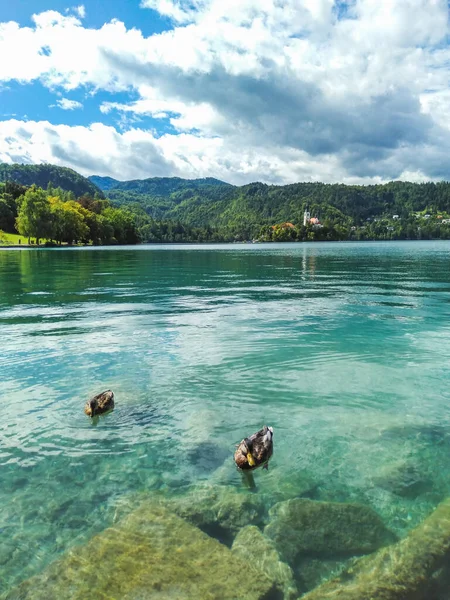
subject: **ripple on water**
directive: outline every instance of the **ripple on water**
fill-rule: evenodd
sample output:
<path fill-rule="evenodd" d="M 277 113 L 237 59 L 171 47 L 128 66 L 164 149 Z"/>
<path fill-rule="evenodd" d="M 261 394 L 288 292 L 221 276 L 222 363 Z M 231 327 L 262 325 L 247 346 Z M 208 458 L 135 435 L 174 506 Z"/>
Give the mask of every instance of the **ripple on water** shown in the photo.
<path fill-rule="evenodd" d="M 111 523 L 119 506 L 127 506 L 132 496 L 153 489 L 165 496 L 199 481 L 242 486 L 232 462 L 234 444 L 266 423 L 275 429 L 275 453 L 269 472 L 255 475 L 266 491 L 265 502 L 278 501 L 301 492 L 316 500 L 360 501 L 375 508 L 391 528 L 401 534 L 421 520 L 450 488 L 448 389 L 448 359 L 450 355 L 448 250 L 446 244 L 380 245 L 300 245 L 288 246 L 111 249 L 84 251 L 0 253 L 0 307 L 2 335 L 0 397 L 0 527 L 6 541 L 0 541 L 0 591 L 37 572 L 74 543 L 82 543 Z M 85 400 L 110 387 L 116 394 L 116 409 L 106 417 L 91 420 L 82 413 Z M 405 489 L 391 482 L 393 473 L 419 474 L 426 483 L 414 498 L 397 493 Z"/>

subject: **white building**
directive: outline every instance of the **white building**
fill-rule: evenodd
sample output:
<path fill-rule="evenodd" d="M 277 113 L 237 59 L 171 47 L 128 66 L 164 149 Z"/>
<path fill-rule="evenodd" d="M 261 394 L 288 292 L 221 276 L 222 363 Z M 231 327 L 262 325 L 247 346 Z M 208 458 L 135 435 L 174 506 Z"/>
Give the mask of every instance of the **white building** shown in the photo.
<path fill-rule="evenodd" d="M 309 224 L 311 216 L 309 211 L 306 209 L 304 212 L 304 217 L 303 226 L 307 226 L 305 225 Z"/>

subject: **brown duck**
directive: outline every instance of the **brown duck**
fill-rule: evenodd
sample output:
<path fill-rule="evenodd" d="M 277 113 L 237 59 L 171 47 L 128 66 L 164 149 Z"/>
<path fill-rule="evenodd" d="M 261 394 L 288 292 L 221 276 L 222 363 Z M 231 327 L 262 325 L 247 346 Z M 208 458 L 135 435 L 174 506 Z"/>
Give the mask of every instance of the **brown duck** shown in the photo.
<path fill-rule="evenodd" d="M 91 417 L 106 413 L 114 408 L 114 394 L 111 390 L 107 390 L 95 396 L 86 402 L 84 409 L 85 414 Z"/>
<path fill-rule="evenodd" d="M 235 463 L 239 469 L 246 470 L 253 470 L 261 466 L 268 470 L 268 463 L 273 453 L 273 427 L 264 426 L 261 430 L 242 440 L 238 446 L 234 456 Z"/>

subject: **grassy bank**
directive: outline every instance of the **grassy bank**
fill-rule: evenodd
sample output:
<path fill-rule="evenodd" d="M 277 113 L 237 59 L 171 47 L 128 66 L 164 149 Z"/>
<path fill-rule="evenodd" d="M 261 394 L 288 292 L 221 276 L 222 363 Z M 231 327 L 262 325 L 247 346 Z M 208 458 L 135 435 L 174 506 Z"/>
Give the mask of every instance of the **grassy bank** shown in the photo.
<path fill-rule="evenodd" d="M 3 232 L 0 231 L 0 247 L 21 245 L 28 246 L 28 238 L 22 235 Z M 31 245 L 36 245 L 36 239 L 30 237 Z M 41 240 L 41 244 L 45 242 L 45 240 Z"/>

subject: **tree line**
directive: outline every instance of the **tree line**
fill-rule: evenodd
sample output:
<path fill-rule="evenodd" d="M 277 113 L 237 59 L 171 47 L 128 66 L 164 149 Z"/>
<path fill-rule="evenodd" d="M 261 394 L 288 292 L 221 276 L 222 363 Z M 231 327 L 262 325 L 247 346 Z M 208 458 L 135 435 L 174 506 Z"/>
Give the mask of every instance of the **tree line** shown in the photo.
<path fill-rule="evenodd" d="M 351 186 L 340 184 L 302 183 L 280 186 L 255 183 L 237 187 L 213 179 L 187 180 L 176 178 L 159 178 L 122 182 L 110 178 L 92 177 L 90 181 L 70 169 L 46 165 L 0 165 L 0 179 L 10 176 L 17 177 L 20 183 L 9 180 L 0 184 L 0 230 L 57 244 L 133 244 L 137 243 L 275 241 L 427 239 L 450 239 L 450 182 L 419 184 L 400 182 L 369 186 Z M 306 209 L 321 222 L 303 225 L 303 214 Z M 49 179 L 52 175 L 57 179 L 58 187 Z M 96 187 L 104 185 L 104 192 Z M 293 227 L 284 227 L 287 221 Z"/>
<path fill-rule="evenodd" d="M 35 238 L 38 245 L 44 239 L 46 243 L 65 244 L 136 244 L 139 240 L 134 215 L 128 210 L 111 206 L 109 201 L 103 199 L 99 196 L 93 197 L 86 195 L 76 198 L 73 192 L 68 192 L 60 188 L 55 188 L 49 183 L 47 191 L 35 185 L 28 188 L 14 182 L 0 183 L 0 230 L 10 233 L 17 233 L 28 239 Z"/>
<path fill-rule="evenodd" d="M 43 241 L 46 245 L 79 244 L 91 244 L 95 245 L 184 242 L 210 242 L 231 241 L 235 238 L 233 232 L 227 230 L 219 231 L 214 228 L 189 226 L 177 221 L 155 220 L 138 204 L 119 207 L 97 194 L 93 197 L 85 194 L 77 198 L 73 192 L 54 187 L 50 181 L 46 190 L 35 185 L 29 187 L 9 181 L 0 184 L 0 232 L 17 233 L 25 237 L 29 244 L 34 237 L 38 245 Z"/>

